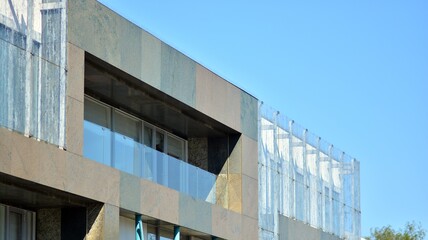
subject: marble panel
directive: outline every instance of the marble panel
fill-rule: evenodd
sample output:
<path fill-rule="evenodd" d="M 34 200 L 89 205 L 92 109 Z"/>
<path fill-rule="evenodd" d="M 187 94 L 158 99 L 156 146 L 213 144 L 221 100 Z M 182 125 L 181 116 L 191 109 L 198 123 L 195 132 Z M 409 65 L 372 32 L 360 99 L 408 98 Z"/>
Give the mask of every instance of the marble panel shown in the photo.
<path fill-rule="evenodd" d="M 238 141 L 233 148 L 231 153 L 227 161 L 227 162 L 229 169 L 229 174 L 240 174 L 242 171 L 242 153 L 243 155 L 242 148 L 242 136 Z"/>
<path fill-rule="evenodd" d="M 67 43 L 68 49 L 67 54 L 68 52 L 67 73 L 67 95 L 81 102 L 85 101 L 84 100 L 84 74 L 85 54 L 83 50 L 73 44 Z"/>
<path fill-rule="evenodd" d="M 242 175 L 242 213 L 247 216 L 252 217 L 250 218 L 257 219 L 258 217 L 258 180 L 252 178 L 245 175 Z"/>
<path fill-rule="evenodd" d="M 240 174 L 229 174 L 228 177 L 228 184 L 227 182 L 228 188 L 228 209 L 240 213 L 242 212 L 242 175 Z"/>
<path fill-rule="evenodd" d="M 228 210 L 216 205 L 212 205 L 212 235 L 226 239 L 241 239 L 242 233 L 242 215 L 232 211 Z"/>
<path fill-rule="evenodd" d="M 102 239 L 109 240 L 115 240 L 119 239 L 119 234 L 120 234 L 119 230 L 120 220 L 119 222 L 120 215 L 120 211 L 119 207 L 108 204 L 104 204 L 104 238 Z"/>
<path fill-rule="evenodd" d="M 184 194 L 180 194 L 179 199 L 179 224 L 182 226 L 206 233 L 211 234 L 212 228 L 212 211 L 211 207 L 213 205 L 204 201 L 197 200 L 189 196 Z"/>
<path fill-rule="evenodd" d="M 242 173 L 255 179 L 258 179 L 258 142 L 244 135 L 241 136 L 242 142 Z"/>
<path fill-rule="evenodd" d="M 216 204 L 223 207 L 227 209 L 229 207 L 228 200 L 228 180 L 227 173 L 220 173 L 217 178 L 216 181 Z"/>
<path fill-rule="evenodd" d="M 161 88 L 161 41 L 150 34 L 142 30 L 141 34 L 142 36 L 142 48 L 141 76 L 141 80 L 156 88 L 159 89 Z"/>
<path fill-rule="evenodd" d="M 67 152 L 67 157 L 65 166 L 65 190 L 75 194 L 80 195 L 117 206 L 119 206 L 120 182 L 120 171 L 88 159 L 83 158 L 77 155 Z M 102 187 L 100 187 L 100 183 L 102 183 Z"/>
<path fill-rule="evenodd" d="M 11 174 L 24 179 L 63 190 L 65 178 L 64 176 L 65 160 L 66 152 L 53 145 L 43 142 L 36 141 L 35 139 L 29 138 L 17 133 L 13 133 L 5 140 L 10 141 L 10 146 L 9 151 L 11 155 Z"/>
<path fill-rule="evenodd" d="M 103 234 L 104 228 L 104 212 L 105 214 L 104 204 L 98 203 L 92 203 L 94 204 L 90 204 L 87 208 L 87 233 L 85 237 L 86 240 L 91 240 L 100 239 Z"/>
<path fill-rule="evenodd" d="M 142 42 L 141 29 L 137 26 L 96 1 L 92 0 L 86 1 L 68 1 L 68 38 L 69 42 L 128 73 L 138 78 L 141 77 L 141 64 L 142 60 L 141 55 Z"/>
<path fill-rule="evenodd" d="M 166 44 L 162 43 L 161 46 L 161 90 L 166 93 L 188 105 L 195 108 L 195 104 L 196 78 L 196 64 L 193 60 Z"/>
<path fill-rule="evenodd" d="M 241 92 L 241 119 L 242 133 L 243 133 L 254 140 L 257 140 L 258 134 L 258 100 L 252 96 L 245 92 Z"/>
<path fill-rule="evenodd" d="M 171 189 L 165 187 L 146 180 L 140 180 L 141 195 L 140 208 L 142 214 L 165 221 L 176 224 L 178 224 L 179 220 L 179 214 L 178 210 L 179 206 L 179 193 Z"/>
<path fill-rule="evenodd" d="M 74 98 L 67 96 L 66 101 L 66 147 L 67 151 L 74 153 L 81 156 L 83 155 L 83 131 L 84 110 L 84 106 L 83 102 L 79 101 Z"/>
<path fill-rule="evenodd" d="M 0 172 L 11 174 L 12 157 L 12 153 L 10 149 L 10 141 L 8 140 L 11 136 L 12 132 L 4 128 L 0 128 Z"/>
<path fill-rule="evenodd" d="M 120 172 L 120 207 L 124 209 L 136 212 L 140 212 L 141 211 L 140 206 L 141 198 L 140 189 L 140 178 L 137 177 L 124 172 Z"/>
<path fill-rule="evenodd" d="M 325 232 L 322 232 L 321 230 L 317 230 L 320 231 L 320 240 L 341 240 L 341 238 L 339 236 L 333 235 L 329 233 Z"/>
<path fill-rule="evenodd" d="M 258 240 L 258 222 L 257 220 L 246 216 L 242 216 L 242 232 L 241 239 L 244 240 Z"/>
<path fill-rule="evenodd" d="M 233 128 L 238 131 L 241 131 L 240 111 L 241 113 L 240 89 L 225 80 L 201 65 L 197 64 L 196 67 L 196 108 L 200 111 L 225 124 Z"/>

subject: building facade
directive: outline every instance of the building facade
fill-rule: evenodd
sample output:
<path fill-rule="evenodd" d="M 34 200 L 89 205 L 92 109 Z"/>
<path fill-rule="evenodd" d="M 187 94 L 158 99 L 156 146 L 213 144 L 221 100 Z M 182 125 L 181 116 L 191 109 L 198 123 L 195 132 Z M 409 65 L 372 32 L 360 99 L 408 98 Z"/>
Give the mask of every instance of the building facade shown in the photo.
<path fill-rule="evenodd" d="M 7 0 L 0 3 L 0 239 L 280 239 L 359 239 L 359 167 L 358 162 L 315 139 L 306 130 L 298 131 L 293 122 L 279 122 L 276 113 L 270 114 L 257 98 L 245 92 L 94 0 L 71 1 L 61 0 Z"/>

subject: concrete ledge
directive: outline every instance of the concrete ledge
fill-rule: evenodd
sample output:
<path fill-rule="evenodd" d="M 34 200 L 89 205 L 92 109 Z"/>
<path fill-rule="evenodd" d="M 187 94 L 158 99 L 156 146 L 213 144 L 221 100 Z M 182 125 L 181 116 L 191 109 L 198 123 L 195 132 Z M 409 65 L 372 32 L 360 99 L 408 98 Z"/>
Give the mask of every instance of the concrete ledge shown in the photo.
<path fill-rule="evenodd" d="M 0 171 L 7 174 L 63 191 L 105 203 L 110 208 L 104 210 L 101 217 L 107 217 L 101 221 L 109 221 L 110 216 L 115 215 L 119 216 L 119 208 L 124 209 L 158 219 L 162 221 L 187 227 L 202 232 L 226 239 L 242 239 L 242 229 L 246 229 L 246 236 L 253 235 L 252 231 L 257 228 L 257 220 L 206 202 L 191 197 L 157 184 L 120 171 L 80 156 L 60 149 L 53 145 L 30 138 L 0 127 Z M 106 222 L 104 227 L 117 224 Z M 112 217 L 111 221 L 116 221 L 116 217 Z M 117 232 L 115 228 L 111 231 Z M 109 230 L 104 228 L 104 232 Z"/>
<path fill-rule="evenodd" d="M 340 240 L 340 238 L 331 234 L 326 233 L 319 229 L 314 228 L 309 225 L 297 220 L 294 220 L 284 216 L 279 216 L 279 224 L 280 234 L 279 238 L 282 240 L 304 239 L 307 240 Z"/>

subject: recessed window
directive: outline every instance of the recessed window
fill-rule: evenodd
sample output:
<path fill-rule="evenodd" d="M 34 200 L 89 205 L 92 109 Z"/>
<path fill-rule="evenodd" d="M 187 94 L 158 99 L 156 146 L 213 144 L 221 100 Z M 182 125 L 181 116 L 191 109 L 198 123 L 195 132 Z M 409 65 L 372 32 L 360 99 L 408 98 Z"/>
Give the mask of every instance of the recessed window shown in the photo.
<path fill-rule="evenodd" d="M 184 153 L 184 142 L 177 138 L 172 136 L 168 136 L 167 143 L 167 154 L 178 159 L 183 159 L 185 158 Z"/>
<path fill-rule="evenodd" d="M 119 133 L 132 139 L 137 142 L 142 142 L 140 141 L 141 129 L 141 120 L 138 119 L 124 113 L 122 113 L 115 109 L 113 117 L 114 121 L 114 126 L 113 131 Z"/>
<path fill-rule="evenodd" d="M 186 161 L 187 160 L 186 149 L 186 140 L 172 134 L 158 127 L 156 127 L 134 116 L 87 96 L 85 98 L 85 107 L 84 116 L 85 120 L 111 130 L 111 131 L 121 135 L 129 141 L 133 141 L 137 143 L 141 143 L 148 147 L 155 149 L 160 152 L 165 153 L 175 158 Z"/>
<path fill-rule="evenodd" d="M 85 99 L 84 114 L 84 115 L 85 120 L 92 122 L 103 127 L 110 128 L 111 124 L 110 123 L 111 116 L 110 112 L 110 108 L 108 106 L 101 104 L 89 99 Z"/>
<path fill-rule="evenodd" d="M 26 210 L 0 204 L 0 240 L 12 240 L 31 239 L 35 239 L 34 229 L 35 222 L 33 221 L 35 213 Z"/>

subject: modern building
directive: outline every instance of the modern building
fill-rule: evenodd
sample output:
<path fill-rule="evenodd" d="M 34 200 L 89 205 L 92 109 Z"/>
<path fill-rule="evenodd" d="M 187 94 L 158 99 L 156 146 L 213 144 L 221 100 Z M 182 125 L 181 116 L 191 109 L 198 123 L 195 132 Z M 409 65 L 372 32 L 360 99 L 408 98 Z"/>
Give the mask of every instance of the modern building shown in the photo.
<path fill-rule="evenodd" d="M 340 239 L 360 239 L 359 181 L 359 163 L 277 112 L 270 109 L 257 99 L 94 0 L 0 0 L 0 240 L 101 239 L 299 239 L 315 240 Z"/>

